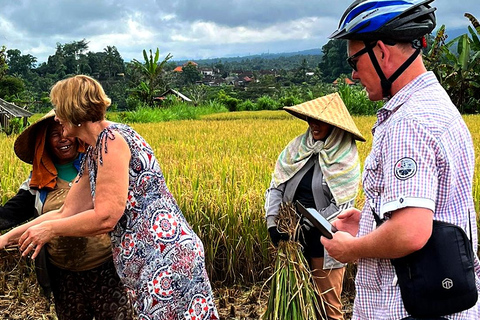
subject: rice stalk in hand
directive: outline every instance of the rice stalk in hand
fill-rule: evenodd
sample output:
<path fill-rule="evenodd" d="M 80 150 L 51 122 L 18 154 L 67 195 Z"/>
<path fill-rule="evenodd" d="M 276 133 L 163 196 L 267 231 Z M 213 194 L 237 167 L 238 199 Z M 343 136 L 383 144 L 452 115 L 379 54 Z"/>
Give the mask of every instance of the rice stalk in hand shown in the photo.
<path fill-rule="evenodd" d="M 298 320 L 323 319 L 322 315 L 324 310 L 323 302 L 313 279 L 308 263 L 302 253 L 302 249 L 300 243 L 295 240 L 295 236 L 299 223 L 295 209 L 293 205 L 289 203 L 281 206 L 277 220 L 277 227 L 280 232 L 288 233 L 290 237 L 290 241 L 280 241 L 277 250 L 274 274 L 267 281 L 271 282 L 270 294 L 266 311 L 262 316 L 262 320 Z"/>

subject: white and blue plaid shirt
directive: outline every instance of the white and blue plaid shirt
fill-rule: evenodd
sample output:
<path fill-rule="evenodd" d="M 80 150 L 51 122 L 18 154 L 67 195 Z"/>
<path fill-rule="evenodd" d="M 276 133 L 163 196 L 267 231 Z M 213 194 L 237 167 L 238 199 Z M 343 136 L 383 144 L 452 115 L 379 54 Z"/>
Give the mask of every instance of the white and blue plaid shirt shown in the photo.
<path fill-rule="evenodd" d="M 406 207 L 418 207 L 431 209 L 434 213 L 434 219 L 453 223 L 463 228 L 469 236 L 471 225 L 474 251 L 477 252 L 477 238 L 476 217 L 472 195 L 472 183 L 475 161 L 473 143 L 468 129 L 462 117 L 431 71 L 419 76 L 393 96 L 377 114 L 377 121 L 373 128 L 373 142 L 372 149 L 364 164 L 363 187 L 367 201 L 363 209 L 360 223 L 359 236 L 363 236 L 373 231 L 376 226 L 371 208 L 372 204 L 380 216 L 388 219 L 393 211 Z M 353 319 L 372 320 L 386 319 L 397 320 L 408 316 L 402 301 L 393 266 L 388 259 L 359 259 L 358 264 L 358 272 L 356 276 L 356 296 Z M 448 316 L 445 318 L 476 320 L 480 319 L 479 303 L 475 307 L 467 311 Z M 476 256 L 475 267 L 477 275 L 477 288 L 480 288 L 480 265 Z"/>

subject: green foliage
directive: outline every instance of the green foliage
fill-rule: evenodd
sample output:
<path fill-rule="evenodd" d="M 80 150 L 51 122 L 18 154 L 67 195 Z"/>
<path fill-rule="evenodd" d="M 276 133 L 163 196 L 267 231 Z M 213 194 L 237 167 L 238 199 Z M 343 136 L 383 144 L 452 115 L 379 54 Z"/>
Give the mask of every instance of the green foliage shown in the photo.
<path fill-rule="evenodd" d="M 258 110 L 276 110 L 282 107 L 280 104 L 271 97 L 265 95 L 257 99 L 256 103 Z"/>
<path fill-rule="evenodd" d="M 0 98 L 7 100 L 11 100 L 13 98 L 8 98 L 19 94 L 25 90 L 24 84 L 22 80 L 19 78 L 14 77 L 10 76 L 4 76 L 0 81 Z"/>
<path fill-rule="evenodd" d="M 383 104 L 381 101 L 373 102 L 369 100 L 365 90 L 356 85 L 349 85 L 342 82 L 338 85 L 338 92 L 345 104 L 351 115 L 374 115 L 376 112 Z"/>
<path fill-rule="evenodd" d="M 37 59 L 30 54 L 24 55 L 21 54 L 20 50 L 16 49 L 7 50 L 8 74 L 20 76 L 24 79 L 30 79 L 31 81 L 32 75 L 32 69 L 34 69 Z"/>
<path fill-rule="evenodd" d="M 117 105 L 118 110 L 127 110 L 126 100 L 128 96 L 129 91 L 127 85 L 125 81 L 114 79 L 107 79 L 101 82 L 104 88 L 105 92 L 109 92 L 106 94 L 111 98 L 112 102 Z"/>
<path fill-rule="evenodd" d="M 480 111 L 478 106 L 480 102 L 480 83 L 479 79 L 480 71 L 480 43 L 479 39 L 480 31 L 479 23 L 473 15 L 466 13 L 465 15 L 471 22 L 475 29 L 468 27 L 469 34 L 463 34 L 446 43 L 446 29 L 444 25 L 438 31 L 433 44 L 425 59 L 428 68 L 434 71 L 437 77 L 449 95 L 453 102 L 462 113 L 477 113 Z"/>
<path fill-rule="evenodd" d="M 292 116 L 288 113 L 282 110 L 277 110 L 273 111 L 269 110 L 263 110 L 254 112 L 248 111 L 243 111 L 223 113 L 205 115 L 200 118 L 203 120 L 223 121 L 226 120 L 279 120 L 292 119 Z"/>
<path fill-rule="evenodd" d="M 37 110 L 33 110 L 36 112 L 44 113 L 48 112 L 51 108 L 51 102 L 49 96 L 42 96 L 40 100 L 40 103 Z"/>
<path fill-rule="evenodd" d="M 195 107 L 188 103 L 182 103 L 177 103 L 171 106 L 164 108 L 159 108 L 141 107 L 131 112 L 109 113 L 108 116 L 109 120 L 124 123 L 150 123 L 179 120 L 188 120 L 199 119 L 201 116 L 213 113 L 219 113 L 228 111 L 223 105 L 217 102 L 211 102 L 205 105 Z"/>
<path fill-rule="evenodd" d="M 273 70 L 296 70 L 301 65 L 303 60 L 305 60 L 309 66 L 316 66 L 321 62 L 322 56 L 319 49 L 315 49 L 310 52 L 304 52 L 301 54 L 264 54 L 256 56 L 242 57 L 237 57 L 206 59 L 199 59 L 195 61 L 200 65 L 205 66 L 212 66 L 219 70 L 219 73 L 225 76 L 233 71 Z M 187 60 L 179 60 L 176 65 L 181 65 L 188 62 Z"/>
<path fill-rule="evenodd" d="M 155 54 L 154 56 L 151 49 L 149 51 L 149 56 L 145 50 L 143 50 L 143 54 L 145 62 L 143 63 L 133 59 L 132 61 L 136 71 L 140 72 L 140 79 L 143 81 L 133 90 L 141 100 L 151 106 L 153 106 L 153 98 L 156 94 L 160 94 L 166 90 L 167 86 L 162 76 L 164 67 L 173 56 L 170 53 L 159 63 L 159 50 L 157 47 Z"/>
<path fill-rule="evenodd" d="M 228 112 L 228 111 L 223 104 L 219 103 L 216 101 L 208 101 L 208 102 L 201 106 L 196 108 L 195 107 L 197 116 L 200 117 L 211 114 L 219 114 Z"/>
<path fill-rule="evenodd" d="M 18 134 L 22 132 L 23 130 L 23 122 L 22 118 L 12 118 L 9 123 L 9 127 L 5 129 L 4 127 L 3 130 L 7 136 L 11 135 L 12 134 Z"/>
<path fill-rule="evenodd" d="M 142 104 L 142 102 L 137 98 L 133 96 L 128 96 L 126 100 L 126 107 L 128 111 L 133 111 L 138 109 Z"/>
<path fill-rule="evenodd" d="M 238 105 L 237 111 L 254 111 L 258 110 L 257 107 L 257 105 L 249 99 L 246 100 L 242 102 Z"/>
<path fill-rule="evenodd" d="M 242 101 L 238 99 L 230 96 L 231 95 L 226 94 L 224 90 L 220 90 L 217 95 L 217 96 L 216 100 L 220 103 L 226 106 L 229 111 L 237 111 L 237 105 Z"/>
<path fill-rule="evenodd" d="M 185 88 L 185 94 L 191 99 L 195 106 L 199 105 L 205 102 L 208 92 L 208 86 L 201 84 L 197 84 L 199 85 L 192 85 Z"/>
<path fill-rule="evenodd" d="M 8 68 L 8 65 L 6 61 L 7 57 L 6 56 L 6 48 L 7 47 L 4 46 L 0 47 L 0 80 L 2 79 L 7 72 Z"/>
<path fill-rule="evenodd" d="M 125 68 L 122 57 L 115 46 L 107 46 L 104 50 L 104 52 L 100 53 L 99 62 L 99 74 L 108 79 L 109 79 L 115 76 L 120 73 L 123 73 L 125 70 Z"/>
<path fill-rule="evenodd" d="M 165 97 L 163 101 L 161 101 L 160 106 L 163 107 L 170 107 L 179 103 L 179 98 L 172 94 L 170 94 Z"/>
<path fill-rule="evenodd" d="M 284 106 L 293 106 L 302 103 L 301 99 L 300 98 L 296 96 L 291 95 L 289 96 L 285 96 L 280 98 L 279 101 L 279 105 L 283 107 Z"/>
<path fill-rule="evenodd" d="M 346 61 L 347 55 L 347 42 L 343 40 L 333 39 L 328 42 L 327 44 L 322 47 L 323 54 L 322 61 L 320 65 L 320 68 L 323 74 L 324 81 L 331 83 L 341 74 L 347 74 L 351 72 L 351 69 Z"/>
<path fill-rule="evenodd" d="M 197 66 L 191 63 L 187 63 L 182 69 L 181 77 L 184 85 L 191 85 L 196 83 L 196 82 L 201 80 L 202 76 L 202 75 L 199 70 L 198 72 Z"/>

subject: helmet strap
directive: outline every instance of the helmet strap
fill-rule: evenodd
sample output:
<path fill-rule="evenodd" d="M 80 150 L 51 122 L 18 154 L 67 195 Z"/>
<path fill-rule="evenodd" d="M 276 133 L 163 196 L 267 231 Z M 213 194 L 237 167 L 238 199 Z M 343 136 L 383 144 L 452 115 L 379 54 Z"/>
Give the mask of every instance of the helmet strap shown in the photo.
<path fill-rule="evenodd" d="M 380 79 L 382 90 L 383 98 L 388 100 L 391 96 L 391 87 L 393 82 L 409 67 L 421 52 L 421 48 L 417 48 L 415 51 L 400 67 L 387 79 L 377 60 L 375 54 L 374 56 L 373 48 L 370 47 L 367 51 L 374 67 Z M 366 47 L 368 44 L 368 42 L 364 42 Z"/>

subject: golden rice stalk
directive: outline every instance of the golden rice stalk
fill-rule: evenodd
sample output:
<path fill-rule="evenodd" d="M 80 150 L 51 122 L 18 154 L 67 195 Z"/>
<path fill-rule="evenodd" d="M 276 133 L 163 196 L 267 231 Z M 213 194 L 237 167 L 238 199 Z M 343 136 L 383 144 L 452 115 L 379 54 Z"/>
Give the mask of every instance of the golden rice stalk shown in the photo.
<path fill-rule="evenodd" d="M 325 313 L 323 302 L 313 279 L 308 263 L 302 253 L 300 243 L 294 240 L 297 228 L 299 227 L 298 219 L 293 205 L 291 203 L 282 205 L 278 216 L 277 227 L 280 232 L 288 233 L 290 236 L 290 241 L 280 241 L 277 252 L 275 267 L 273 274 L 267 282 L 271 280 L 270 294 L 266 310 L 262 316 L 262 320 L 276 320 L 280 319 L 287 320 L 297 320 L 324 319 L 321 315 Z"/>

